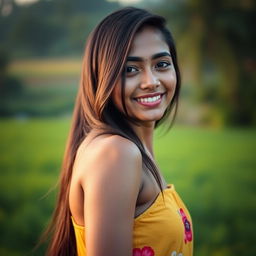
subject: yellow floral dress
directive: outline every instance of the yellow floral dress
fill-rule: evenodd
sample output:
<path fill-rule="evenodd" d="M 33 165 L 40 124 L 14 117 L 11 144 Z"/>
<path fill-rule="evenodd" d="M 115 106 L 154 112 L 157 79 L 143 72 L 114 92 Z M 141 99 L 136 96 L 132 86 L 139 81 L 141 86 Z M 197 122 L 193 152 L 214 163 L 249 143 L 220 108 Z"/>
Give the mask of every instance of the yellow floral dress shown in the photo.
<path fill-rule="evenodd" d="M 183 202 L 176 191 L 174 185 L 170 184 L 163 192 L 165 197 L 160 193 L 150 207 L 140 215 L 134 219 L 133 238 L 133 256 L 193 256 L 193 236 L 192 221 L 189 213 Z M 72 219 L 73 226 L 75 232 L 77 248 L 77 256 L 86 256 L 85 233 L 85 227 L 76 224 L 73 218 Z"/>

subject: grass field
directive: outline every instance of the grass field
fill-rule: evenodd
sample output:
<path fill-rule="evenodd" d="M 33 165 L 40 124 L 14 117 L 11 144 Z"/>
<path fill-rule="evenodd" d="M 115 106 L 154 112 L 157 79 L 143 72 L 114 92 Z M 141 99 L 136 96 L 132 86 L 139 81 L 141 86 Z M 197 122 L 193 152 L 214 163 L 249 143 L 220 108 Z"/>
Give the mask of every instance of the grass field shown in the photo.
<path fill-rule="evenodd" d="M 50 59 L 38 59 L 18 60 L 12 62 L 9 68 L 9 73 L 15 76 L 26 79 L 27 78 L 40 78 L 45 77 L 49 78 L 62 76 L 65 77 L 74 77 L 79 76 L 81 71 L 81 67 L 82 59 L 76 58 L 71 59 L 67 58 Z"/>
<path fill-rule="evenodd" d="M 166 135 L 160 137 L 159 132 L 155 137 L 155 153 L 158 163 L 168 182 L 173 183 L 190 210 L 193 218 L 195 237 L 195 255 L 204 256 L 255 255 L 256 251 L 255 245 L 251 244 L 255 231 L 256 199 L 255 195 L 256 139 L 256 131 L 248 129 L 230 129 L 216 130 L 207 128 L 177 126 Z M 50 216 L 54 203 L 55 191 L 47 197 L 43 197 L 46 193 L 56 182 L 61 163 L 66 137 L 68 133 L 70 122 L 69 118 L 49 119 L 0 120 L 1 131 L 0 136 L 1 141 L 0 150 L 0 185 L 1 189 L 0 198 L 1 205 L 0 212 L 0 255 L 10 256 L 31 255 L 44 255 L 40 250 L 35 253 L 29 253 Z"/>

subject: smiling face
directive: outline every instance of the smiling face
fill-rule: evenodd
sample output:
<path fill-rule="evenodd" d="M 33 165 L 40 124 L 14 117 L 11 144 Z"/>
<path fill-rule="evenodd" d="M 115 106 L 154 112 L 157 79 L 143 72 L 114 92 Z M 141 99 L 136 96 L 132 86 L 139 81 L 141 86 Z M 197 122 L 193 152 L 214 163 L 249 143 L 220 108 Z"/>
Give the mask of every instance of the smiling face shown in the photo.
<path fill-rule="evenodd" d="M 170 103 L 174 95 L 176 84 L 176 75 L 169 48 L 160 31 L 155 28 L 147 26 L 135 35 L 127 60 L 125 71 L 125 87 L 124 91 L 125 105 L 129 116 L 141 123 L 147 123 L 154 124 L 154 122 L 162 118 L 167 107 Z M 124 112 L 122 105 L 121 94 L 121 84 L 119 84 L 114 88 L 112 96 L 114 103 L 120 111 Z"/>

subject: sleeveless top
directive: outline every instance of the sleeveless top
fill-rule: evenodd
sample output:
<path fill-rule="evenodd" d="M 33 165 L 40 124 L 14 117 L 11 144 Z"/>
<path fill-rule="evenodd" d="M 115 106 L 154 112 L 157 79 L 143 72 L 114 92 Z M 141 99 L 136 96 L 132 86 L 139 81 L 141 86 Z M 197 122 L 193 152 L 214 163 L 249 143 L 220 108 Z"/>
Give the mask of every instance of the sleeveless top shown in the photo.
<path fill-rule="evenodd" d="M 144 212 L 134 219 L 133 236 L 133 252 L 132 256 L 193 256 L 193 234 L 191 217 L 187 209 L 179 196 L 175 190 L 174 185 L 169 184 L 167 188 L 163 190 L 164 198 L 160 192 L 154 202 Z M 77 249 L 77 256 L 89 256 L 86 254 L 85 235 L 85 227 L 76 224 L 73 218 L 71 217 L 75 233 Z"/>

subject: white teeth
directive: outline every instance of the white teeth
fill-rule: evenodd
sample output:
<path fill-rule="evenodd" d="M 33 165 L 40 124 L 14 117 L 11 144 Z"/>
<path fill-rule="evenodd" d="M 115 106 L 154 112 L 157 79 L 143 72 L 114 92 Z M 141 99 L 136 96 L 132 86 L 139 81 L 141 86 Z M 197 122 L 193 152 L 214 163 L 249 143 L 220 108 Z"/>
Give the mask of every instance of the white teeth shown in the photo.
<path fill-rule="evenodd" d="M 157 96 L 145 98 L 137 98 L 137 101 L 144 103 L 149 103 L 147 102 L 151 103 L 156 101 L 160 99 L 162 97 L 159 95 Z"/>

